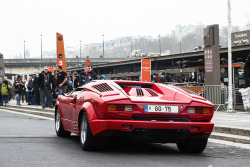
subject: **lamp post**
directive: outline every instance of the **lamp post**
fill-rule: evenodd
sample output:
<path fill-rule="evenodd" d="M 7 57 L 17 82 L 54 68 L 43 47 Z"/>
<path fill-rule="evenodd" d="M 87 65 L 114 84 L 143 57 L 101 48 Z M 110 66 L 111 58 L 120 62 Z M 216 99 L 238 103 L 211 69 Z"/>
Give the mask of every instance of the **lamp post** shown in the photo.
<path fill-rule="evenodd" d="M 181 40 L 179 41 L 180 43 L 180 53 L 182 53 L 181 44 Z"/>
<path fill-rule="evenodd" d="M 25 39 L 24 41 L 24 60 L 25 58 Z"/>
<path fill-rule="evenodd" d="M 80 59 L 81 57 L 81 39 L 80 41 Z"/>
<path fill-rule="evenodd" d="M 42 33 L 41 35 L 41 61 L 42 59 Z"/>
<path fill-rule="evenodd" d="M 133 44 L 132 40 L 131 43 L 131 53 L 132 55 Z"/>
<path fill-rule="evenodd" d="M 160 35 L 158 36 L 159 38 L 159 51 L 161 57 L 161 46 Z"/>
<path fill-rule="evenodd" d="M 104 57 L 104 34 L 102 35 L 103 37 L 103 59 Z"/>
<path fill-rule="evenodd" d="M 228 104 L 227 111 L 230 112 L 234 112 L 233 106 L 233 102 L 232 87 L 232 62 L 231 45 L 231 30 L 232 32 L 231 23 L 231 2 L 232 1 L 228 0 Z"/>

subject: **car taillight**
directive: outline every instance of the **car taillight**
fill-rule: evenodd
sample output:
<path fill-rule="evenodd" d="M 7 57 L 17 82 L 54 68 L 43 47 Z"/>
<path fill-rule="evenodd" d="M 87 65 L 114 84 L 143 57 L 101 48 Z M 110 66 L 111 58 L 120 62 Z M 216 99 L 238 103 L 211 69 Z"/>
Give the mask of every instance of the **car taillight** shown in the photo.
<path fill-rule="evenodd" d="M 211 114 L 211 108 L 207 107 L 205 108 L 203 108 L 203 114 Z"/>
<path fill-rule="evenodd" d="M 108 104 L 107 110 L 110 111 L 133 111 L 133 105 L 129 105 L 119 104 Z"/>
<path fill-rule="evenodd" d="M 194 114 L 211 114 L 211 108 L 207 107 L 188 107 L 187 109 L 187 113 Z"/>

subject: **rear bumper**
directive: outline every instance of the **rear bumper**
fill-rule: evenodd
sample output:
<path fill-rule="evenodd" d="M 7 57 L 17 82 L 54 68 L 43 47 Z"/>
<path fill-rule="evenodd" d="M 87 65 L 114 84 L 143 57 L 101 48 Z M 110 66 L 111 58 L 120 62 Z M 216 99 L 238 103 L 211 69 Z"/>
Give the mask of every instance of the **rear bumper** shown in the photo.
<path fill-rule="evenodd" d="M 93 136 L 115 136 L 126 133 L 127 134 L 134 134 L 134 132 L 139 131 L 143 131 L 148 132 L 157 131 L 157 134 L 162 133 L 172 132 L 176 133 L 180 131 L 181 129 L 181 133 L 186 132 L 189 134 L 185 137 L 192 138 L 208 138 L 212 131 L 214 126 L 214 124 L 210 122 L 177 122 L 155 121 L 148 121 L 128 120 L 93 120 L 89 122 Z M 128 129 L 123 126 L 129 127 Z"/>

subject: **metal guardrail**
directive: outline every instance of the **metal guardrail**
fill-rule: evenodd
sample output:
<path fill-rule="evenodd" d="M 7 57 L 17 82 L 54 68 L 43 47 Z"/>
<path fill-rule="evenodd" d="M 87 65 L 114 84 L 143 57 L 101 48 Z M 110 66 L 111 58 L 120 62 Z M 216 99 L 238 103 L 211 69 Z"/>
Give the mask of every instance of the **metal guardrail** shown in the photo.
<path fill-rule="evenodd" d="M 197 86 L 193 86 L 189 84 L 185 84 L 176 86 L 186 89 L 195 93 L 208 100 L 215 105 L 216 109 L 214 110 L 216 111 L 220 109 L 220 107 L 223 107 L 225 111 L 226 109 L 227 111 L 228 99 L 228 89 L 226 86 L 222 85 L 207 85 Z M 234 109 L 243 110 L 244 110 L 241 93 L 239 92 L 239 88 L 234 88 L 232 89 L 233 97 L 233 105 Z"/>

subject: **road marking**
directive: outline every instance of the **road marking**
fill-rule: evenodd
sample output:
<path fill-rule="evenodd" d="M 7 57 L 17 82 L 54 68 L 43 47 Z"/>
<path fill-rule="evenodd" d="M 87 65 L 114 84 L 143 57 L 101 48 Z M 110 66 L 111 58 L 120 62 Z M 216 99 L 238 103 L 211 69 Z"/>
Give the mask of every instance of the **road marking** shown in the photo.
<path fill-rule="evenodd" d="M 41 116 L 30 114 L 24 113 L 13 111 L 1 109 L 0 110 L 3 111 L 11 113 L 19 114 L 23 115 L 30 116 L 37 118 L 48 120 L 55 120 L 53 118 L 49 118 L 47 117 Z"/>
<path fill-rule="evenodd" d="M 233 146 L 241 148 L 250 150 L 250 145 L 248 144 L 236 143 L 228 141 L 213 139 L 209 138 L 209 142 L 220 144 L 228 145 L 229 146 Z"/>
<path fill-rule="evenodd" d="M 56 135 L 46 136 L 42 136 L 28 135 L 19 135 L 21 136 L 13 135 L 0 135 L 0 138 L 53 138 L 58 137 Z"/>

